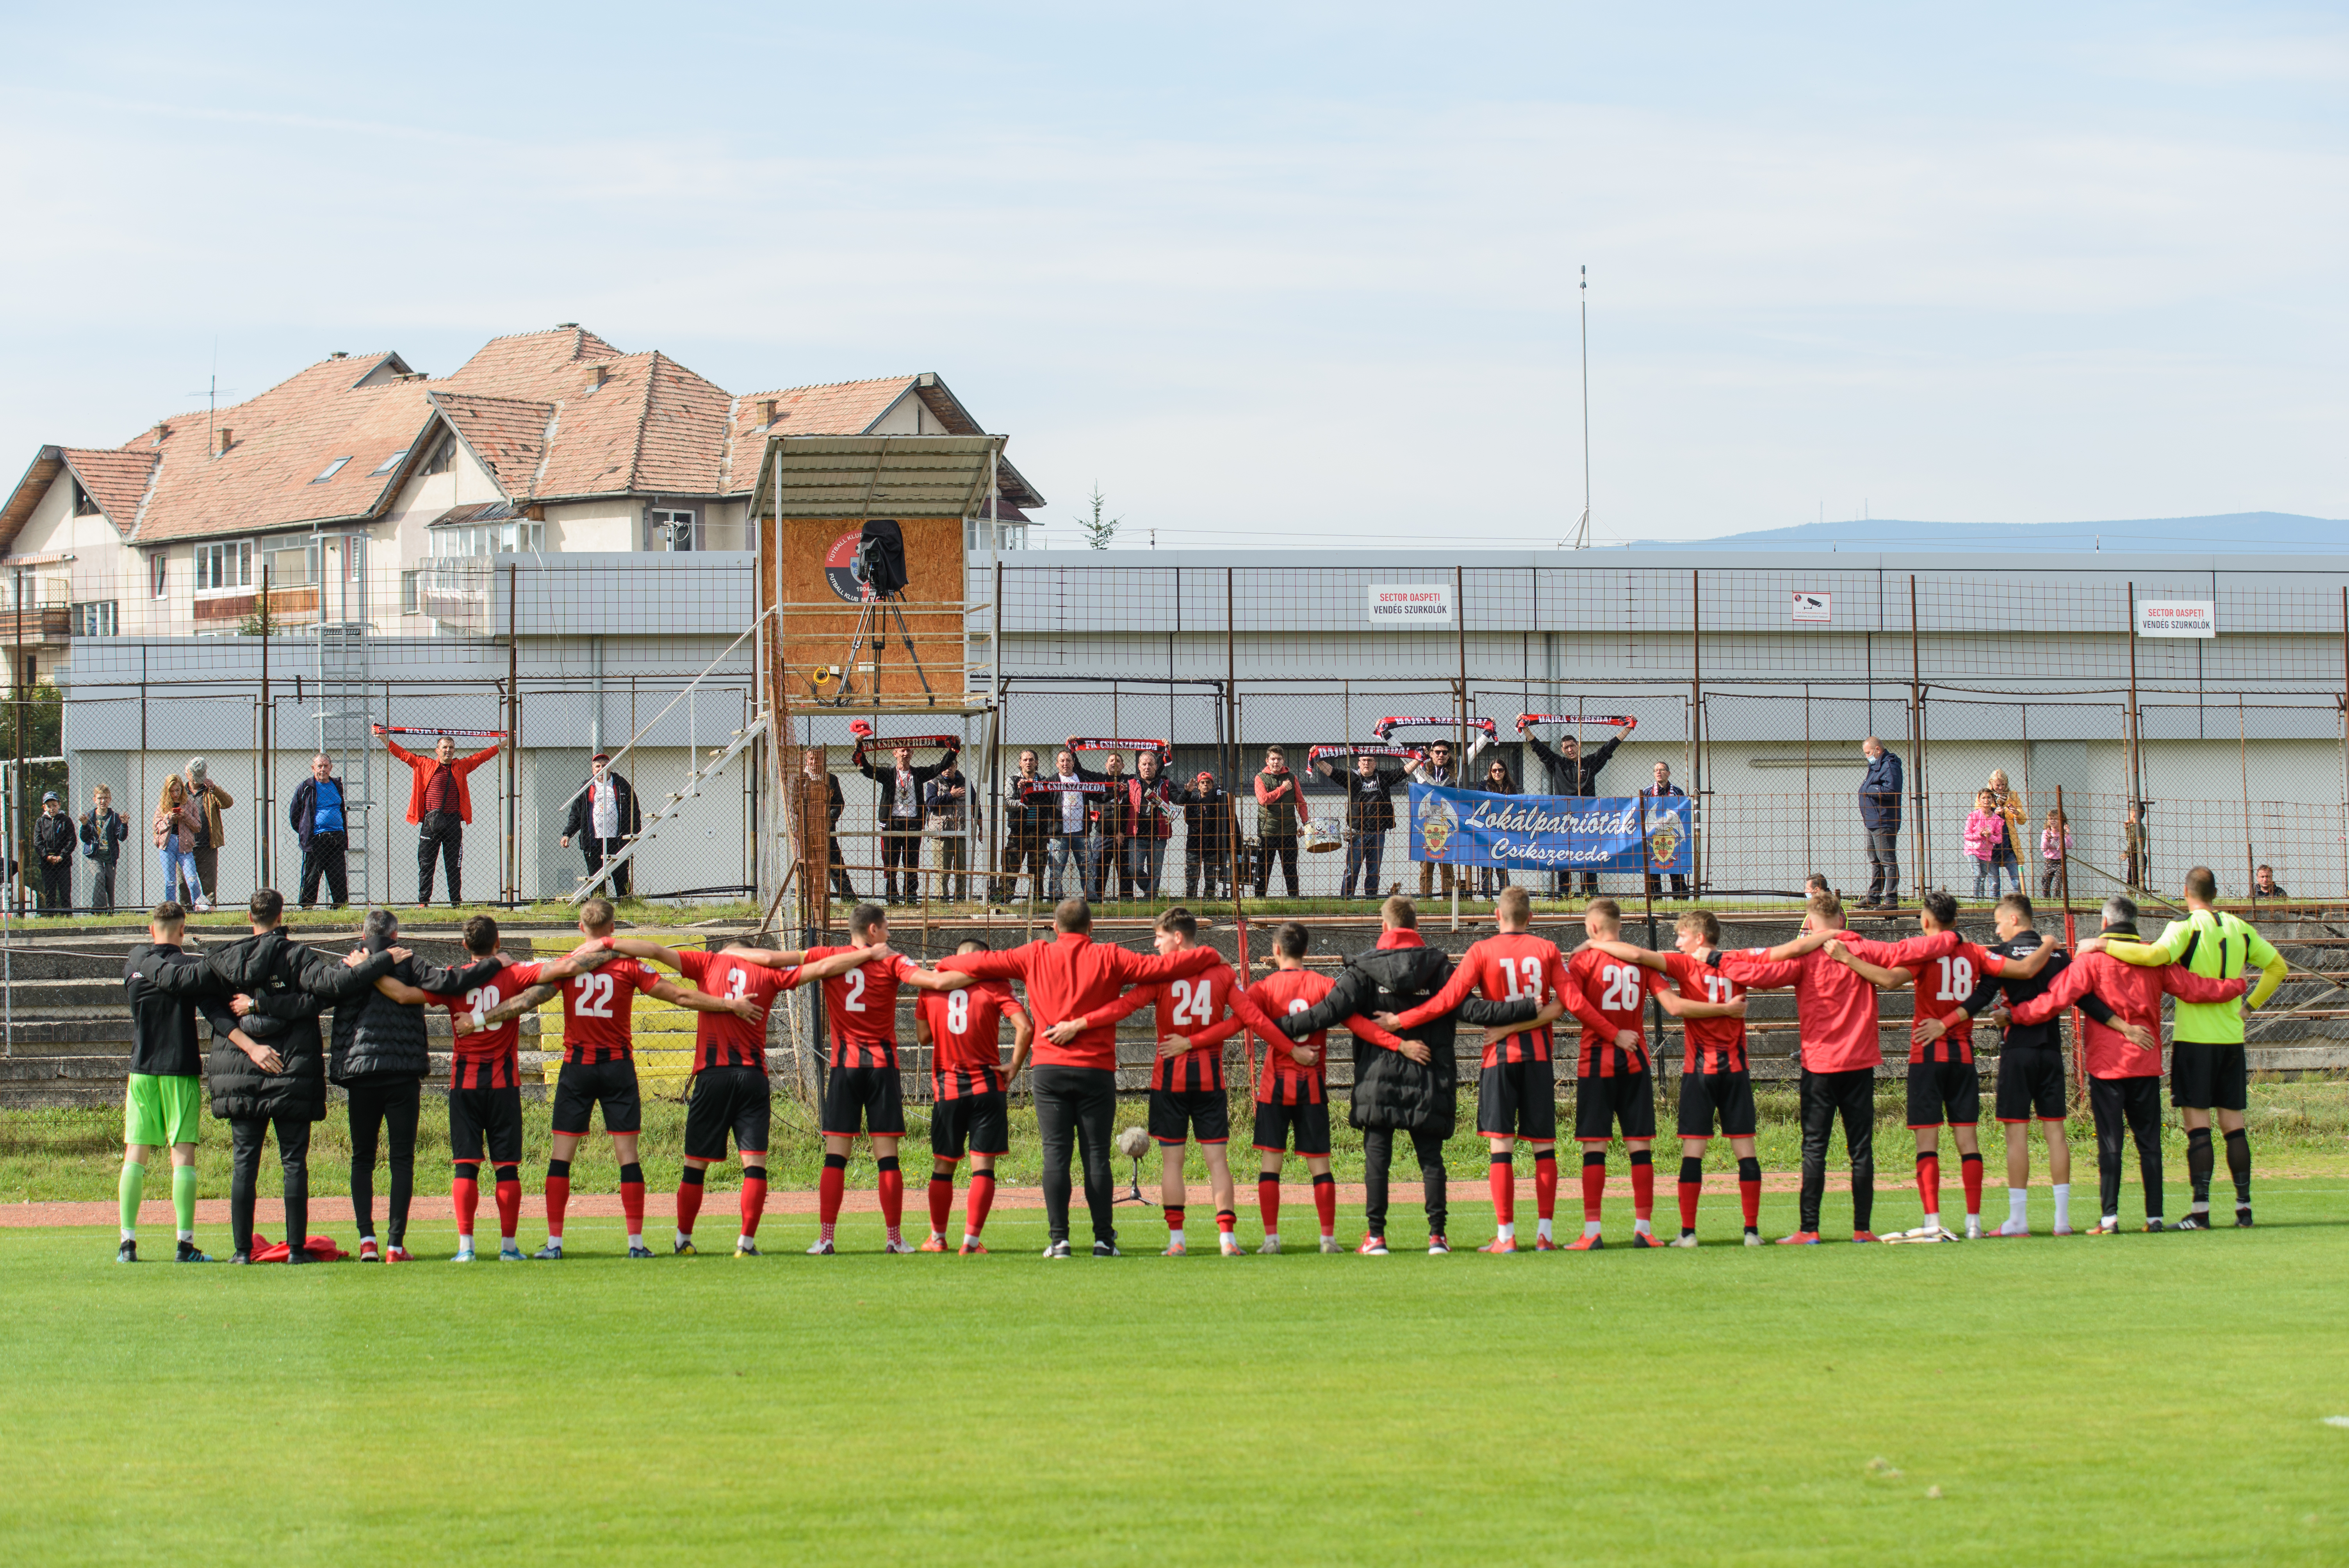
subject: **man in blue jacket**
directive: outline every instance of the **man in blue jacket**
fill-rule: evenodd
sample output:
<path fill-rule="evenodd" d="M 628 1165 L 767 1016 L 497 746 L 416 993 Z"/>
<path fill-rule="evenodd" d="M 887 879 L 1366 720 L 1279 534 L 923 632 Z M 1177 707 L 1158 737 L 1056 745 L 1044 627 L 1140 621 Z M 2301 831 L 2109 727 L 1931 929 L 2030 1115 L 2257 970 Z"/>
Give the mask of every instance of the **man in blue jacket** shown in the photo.
<path fill-rule="evenodd" d="M 305 911 L 314 906 L 323 874 L 327 885 L 333 907 L 341 910 L 347 903 L 347 862 L 348 826 L 344 792 L 340 781 L 334 777 L 332 759 L 322 752 L 312 758 L 311 776 L 299 786 L 289 803 L 289 818 L 304 854 L 298 903 Z"/>
<path fill-rule="evenodd" d="M 1898 841 L 1901 826 L 1904 789 L 1901 759 L 1871 734 L 1862 744 L 1868 766 L 1857 794 L 1866 836 L 1871 877 L 1868 894 L 1858 902 L 1858 908 L 1897 907 L 1899 880 Z"/>

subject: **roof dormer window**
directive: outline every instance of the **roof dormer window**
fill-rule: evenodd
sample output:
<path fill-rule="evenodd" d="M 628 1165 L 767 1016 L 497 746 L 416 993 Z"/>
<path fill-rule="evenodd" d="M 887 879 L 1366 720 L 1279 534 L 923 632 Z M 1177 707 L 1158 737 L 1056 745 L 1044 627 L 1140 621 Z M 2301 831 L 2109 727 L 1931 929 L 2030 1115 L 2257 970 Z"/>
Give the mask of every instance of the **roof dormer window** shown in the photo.
<path fill-rule="evenodd" d="M 346 455 L 334 459 L 310 482 L 314 484 L 326 482 L 336 477 L 339 472 L 351 459 L 351 456 Z"/>
<path fill-rule="evenodd" d="M 73 507 L 73 515 L 78 517 L 100 515 L 100 509 L 77 477 L 73 481 L 72 498 Z"/>

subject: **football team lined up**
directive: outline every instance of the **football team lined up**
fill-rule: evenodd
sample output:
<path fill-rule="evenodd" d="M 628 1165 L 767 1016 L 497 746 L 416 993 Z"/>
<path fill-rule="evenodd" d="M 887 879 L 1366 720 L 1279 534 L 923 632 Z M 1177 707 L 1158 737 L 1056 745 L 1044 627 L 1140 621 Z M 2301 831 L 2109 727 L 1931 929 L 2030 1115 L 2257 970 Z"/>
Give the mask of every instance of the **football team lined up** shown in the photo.
<path fill-rule="evenodd" d="M 2188 1130 L 2193 1209 L 2174 1228 L 2209 1229 L 2213 1116 L 2224 1134 L 2240 1226 L 2251 1223 L 2242 1009 L 2273 995 L 2285 964 L 2253 928 L 2214 907 L 2215 881 L 2199 867 L 2186 883 L 2188 916 L 2147 941 L 2127 898 L 2107 901 L 2102 934 L 2069 955 L 2033 929 L 2030 900 L 2013 892 L 1997 905 L 1994 945 L 1964 940 L 1948 894 L 1927 895 L 1914 937 L 1886 943 L 1847 931 L 1837 894 L 1814 892 L 1798 937 L 1772 948 L 1724 952 L 1711 913 L 1681 913 L 1670 954 L 1626 943 L 1614 900 L 1591 899 L 1572 952 L 1534 934 L 1523 889 L 1499 894 L 1493 934 L 1454 960 L 1422 943 L 1409 898 L 1386 899 L 1380 943 L 1333 976 L 1306 967 L 1309 932 L 1293 921 L 1277 929 L 1270 974 L 1245 987 L 1181 907 L 1159 917 L 1153 956 L 1092 942 L 1086 902 L 1061 903 L 1053 938 L 996 953 L 974 938 L 930 968 L 892 950 L 883 908 L 858 907 L 847 945 L 781 953 L 733 945 L 704 954 L 616 934 L 607 902 L 582 905 L 583 947 L 550 963 L 509 962 L 487 916 L 464 927 L 470 963 L 449 969 L 351 962 L 333 987 L 447 1006 L 456 1030 L 449 1103 L 459 1262 L 472 1261 L 481 1164 L 493 1166 L 501 1259 L 521 1262 L 519 1017 L 559 988 L 565 1019 L 545 1183 L 546 1261 L 562 1258 L 572 1156 L 599 1114 L 618 1156 L 630 1257 L 647 1258 L 630 1004 L 638 991 L 667 995 L 698 1010 L 672 1253 L 693 1253 L 706 1169 L 734 1152 L 744 1165 L 735 1254 L 757 1255 L 771 1123 L 765 1011 L 784 990 L 821 983 L 828 1047 L 816 1255 L 833 1253 L 853 1142 L 871 1140 L 887 1252 L 982 1252 L 998 1160 L 1009 1152 L 1009 1083 L 1032 1068 L 1051 1257 L 1070 1257 L 1071 1158 L 1080 1156 L 1096 1256 L 1118 1255 L 1110 1166 L 1118 1021 L 1152 1007 L 1157 1041 L 1146 1123 L 1159 1150 L 1167 1256 L 1187 1252 L 1185 1148 L 1202 1146 L 1222 1254 L 1239 1254 L 1225 1047 L 1245 1030 L 1253 1068 L 1262 1253 L 1282 1251 L 1280 1173 L 1292 1151 L 1310 1171 L 1320 1252 L 1338 1252 L 1327 1036 L 1342 1026 L 1355 1040 L 1350 1119 L 1364 1136 L 1364 1254 L 1383 1255 L 1393 1135 L 1407 1132 L 1420 1159 L 1432 1254 L 1451 1251 L 1442 1145 L 1454 1129 L 1458 1027 L 1482 1030 L 1475 1125 L 1489 1145 L 1495 1252 L 1600 1249 L 1609 1143 L 1619 1135 L 1630 1153 L 1632 1248 L 1696 1247 L 1705 1150 L 1717 1136 L 1734 1151 L 1744 1245 L 1762 1245 L 1756 1111 L 1744 1017 L 1750 990 L 1791 989 L 1800 1030 L 1800 1221 L 1780 1245 L 1819 1243 L 1829 1135 L 1841 1119 L 1850 1163 L 1854 1241 L 1871 1241 L 1879 992 L 1917 987 L 1906 1091 L 1923 1224 L 1884 1240 L 1943 1243 L 1940 1129 L 1949 1124 L 1961 1162 L 1965 1237 L 1982 1236 L 1979 1080 L 1971 1026 L 1985 1016 L 2003 1028 L 1993 1112 L 2006 1127 L 2010 1213 L 1995 1235 L 2025 1235 L 2031 1123 L 2045 1139 L 2057 1235 L 2072 1234 L 2061 1012 L 2082 1011 L 2100 1172 L 2097 1234 L 2116 1233 L 2125 1136 L 2137 1141 L 2148 1231 L 2165 1228 L 2158 1109 L 2163 995 L 2178 998 L 2171 1097 Z M 916 1038 L 931 1049 L 928 1237 L 907 1242 L 898 1147 L 906 1131 L 895 1034 L 899 989 L 916 990 Z M 1649 997 L 1683 1025 L 1677 1237 L 1661 1240 L 1653 1224 L 1657 1077 L 1643 1021 Z M 1555 1236 L 1557 1122 L 1554 1025 L 1577 1019 L 1573 1140 L 1581 1148 L 1582 1227 L 1568 1242 Z M 193 1090 L 134 1072 L 127 1138 L 131 1161 L 178 1138 L 145 1126 Z M 172 923 L 160 910 L 143 975 L 138 954 L 127 977 L 161 1019 L 155 982 L 193 995 Z M 1537 1219 L 1529 1250 L 1516 1231 L 1518 1146 L 1531 1153 Z M 260 1062 L 247 1004 L 214 1017 L 222 1046 Z M 957 1168 L 970 1160 L 959 1243 L 948 1236 Z M 135 1202 L 125 1200 L 123 1256 L 134 1260 Z"/>

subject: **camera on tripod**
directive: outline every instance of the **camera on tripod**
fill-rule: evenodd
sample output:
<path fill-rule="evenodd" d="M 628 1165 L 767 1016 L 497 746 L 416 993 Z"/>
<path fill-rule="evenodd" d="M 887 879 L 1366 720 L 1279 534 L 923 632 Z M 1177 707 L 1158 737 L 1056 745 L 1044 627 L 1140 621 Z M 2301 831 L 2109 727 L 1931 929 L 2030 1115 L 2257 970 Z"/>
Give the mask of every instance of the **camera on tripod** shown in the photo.
<path fill-rule="evenodd" d="M 874 599 L 898 597 L 909 584 L 902 531 L 895 519 L 874 519 L 864 521 L 850 568 L 852 578 L 864 585 Z"/>
<path fill-rule="evenodd" d="M 935 707 L 937 696 L 931 688 L 899 605 L 910 583 L 903 535 L 898 521 L 889 519 L 868 519 L 864 522 L 847 572 L 864 590 L 847 657 L 838 670 L 838 689 L 827 699 L 823 693 L 832 676 L 828 668 L 817 671 L 815 687 L 818 700 L 844 707 L 854 695 L 862 655 L 868 643 L 874 654 L 869 687 L 878 696 L 881 680 L 881 659 L 888 645 L 888 626 L 892 621 L 927 701 Z"/>

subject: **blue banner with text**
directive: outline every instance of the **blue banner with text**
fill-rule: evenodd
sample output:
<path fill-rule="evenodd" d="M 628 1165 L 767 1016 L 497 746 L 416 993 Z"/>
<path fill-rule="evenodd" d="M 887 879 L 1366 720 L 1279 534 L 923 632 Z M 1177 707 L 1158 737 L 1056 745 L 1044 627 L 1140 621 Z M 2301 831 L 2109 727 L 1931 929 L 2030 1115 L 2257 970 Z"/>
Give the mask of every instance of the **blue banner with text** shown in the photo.
<path fill-rule="evenodd" d="M 1590 798 L 1490 793 L 1413 783 L 1410 797 L 1411 859 L 1464 866 L 1690 873 L 1692 870 L 1691 799 L 1688 796 Z"/>

